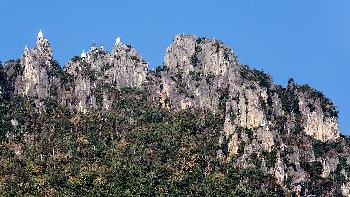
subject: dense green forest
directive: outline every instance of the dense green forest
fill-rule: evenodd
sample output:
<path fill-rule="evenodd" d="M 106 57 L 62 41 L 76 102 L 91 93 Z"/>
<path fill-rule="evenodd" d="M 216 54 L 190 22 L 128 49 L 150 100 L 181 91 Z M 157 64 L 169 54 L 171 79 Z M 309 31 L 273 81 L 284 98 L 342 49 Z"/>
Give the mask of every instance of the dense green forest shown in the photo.
<path fill-rule="evenodd" d="M 35 103 L 29 98 L 16 96 L 6 99 L 1 99 L 0 107 L 2 136 L 2 143 L 0 147 L 0 169 L 2 175 L 0 181 L 1 196 L 145 196 L 278 196 L 282 189 L 274 183 L 273 177 L 264 174 L 256 169 L 239 169 L 217 157 L 219 134 L 224 122 L 221 116 L 210 112 L 194 110 L 180 111 L 166 111 L 155 105 L 151 105 L 146 92 L 129 89 L 121 90 L 120 97 L 110 112 L 92 112 L 88 114 L 75 113 L 49 100 L 43 101 L 46 111 L 38 111 Z M 11 135 L 4 136 L 5 131 L 10 131 Z"/>

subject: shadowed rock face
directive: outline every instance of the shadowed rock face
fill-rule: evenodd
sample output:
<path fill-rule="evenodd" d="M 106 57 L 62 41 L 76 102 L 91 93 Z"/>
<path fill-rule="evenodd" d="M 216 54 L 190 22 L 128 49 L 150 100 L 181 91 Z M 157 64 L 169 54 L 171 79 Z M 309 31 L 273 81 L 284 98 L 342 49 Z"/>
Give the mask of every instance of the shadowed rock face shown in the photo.
<path fill-rule="evenodd" d="M 148 65 L 133 47 L 117 42 L 111 52 L 94 47 L 83 58 L 76 56 L 62 68 L 58 66 L 52 55 L 51 47 L 47 39 L 38 36 L 36 48 L 31 50 L 25 49 L 24 54 L 21 60 L 7 62 L 0 72 L 0 96 L 7 92 L 36 98 L 39 103 L 45 99 L 52 99 L 63 105 L 67 106 L 71 109 L 86 113 L 100 110 L 107 111 L 111 109 L 116 98 L 116 92 L 123 88 L 135 88 L 145 90 L 164 108 L 174 110 L 197 108 L 214 112 L 223 118 L 223 129 L 218 143 L 223 147 L 217 152 L 223 161 L 234 160 L 235 165 L 242 167 L 251 167 L 250 159 L 254 156 L 263 160 L 258 166 L 264 172 L 274 175 L 279 184 L 284 185 L 287 180 L 291 182 L 290 190 L 299 191 L 306 178 L 310 178 L 303 167 L 303 162 L 319 162 L 323 169 L 322 177 L 326 178 L 337 170 L 340 160 L 344 155 L 338 152 L 332 153 L 327 152 L 321 157 L 314 150 L 315 144 L 332 143 L 345 144 L 339 133 L 337 112 L 332 102 L 319 92 L 306 85 L 301 86 L 296 84 L 291 80 L 286 88 L 274 84 L 271 77 L 264 73 L 240 64 L 232 50 L 220 41 L 182 34 L 175 36 L 172 44 L 166 50 L 163 67 L 151 72 L 147 71 Z M 350 184 L 348 178 L 343 190 L 345 194 L 349 193 L 346 186 Z"/>

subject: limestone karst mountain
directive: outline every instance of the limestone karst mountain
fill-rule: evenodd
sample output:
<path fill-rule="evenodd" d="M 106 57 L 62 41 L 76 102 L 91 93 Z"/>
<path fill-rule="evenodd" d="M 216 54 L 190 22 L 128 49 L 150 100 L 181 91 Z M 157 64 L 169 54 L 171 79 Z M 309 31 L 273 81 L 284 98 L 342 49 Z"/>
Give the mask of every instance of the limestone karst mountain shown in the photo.
<path fill-rule="evenodd" d="M 298 85 L 291 79 L 286 88 L 274 83 L 270 75 L 241 64 L 232 50 L 221 41 L 180 34 L 175 36 L 173 42 L 166 50 L 163 66 L 150 70 L 147 63 L 135 49 L 117 39 L 111 53 L 94 45 L 88 52 L 72 58 L 62 69 L 54 59 L 49 41 L 39 32 L 35 49 L 25 48 L 23 58 L 6 62 L 0 70 L 1 128 L 2 146 L 12 151 L 14 155 L 34 165 L 32 176 L 41 179 L 58 193 L 62 192 L 55 183 L 45 180 L 45 174 L 34 171 L 39 162 L 58 161 L 65 165 L 78 160 L 72 159 L 77 147 L 82 146 L 79 150 L 91 146 L 94 155 L 88 165 L 94 166 L 102 153 L 108 154 L 114 151 L 113 142 L 124 147 L 141 136 L 134 129 L 146 127 L 148 132 L 155 132 L 157 126 L 166 124 L 167 132 L 172 133 L 174 139 L 166 142 L 168 147 L 177 136 L 169 125 L 185 127 L 189 132 L 177 140 L 191 138 L 211 127 L 210 142 L 192 141 L 190 148 L 211 146 L 216 155 L 211 157 L 204 152 L 194 154 L 185 166 L 179 167 L 177 162 L 173 170 L 191 174 L 192 170 L 184 172 L 182 168 L 198 167 L 203 175 L 200 180 L 218 176 L 222 180 L 238 179 L 229 176 L 230 168 L 244 170 L 251 169 L 271 178 L 271 183 L 262 183 L 250 190 L 260 189 L 275 195 L 288 195 L 305 196 L 309 195 L 328 196 L 350 196 L 350 139 L 339 134 L 337 110 L 332 102 L 321 93 L 306 85 Z M 162 138 L 155 141 L 147 138 L 134 143 L 141 150 L 150 154 L 154 151 L 163 151 L 164 145 L 153 150 L 144 147 L 161 142 Z M 0 175 L 0 191 L 5 191 L 17 178 L 11 178 L 13 171 L 9 170 Z M 188 126 L 182 122 L 176 123 L 176 116 L 181 120 L 179 113 L 194 112 L 195 126 Z M 55 152 L 50 153 L 44 148 L 38 149 L 35 140 L 40 141 L 40 133 L 48 133 L 46 140 L 53 141 L 48 147 Z M 77 181 L 89 189 L 77 175 L 67 175 L 62 182 Z M 255 180 L 253 175 L 248 175 L 237 182 L 240 186 L 249 185 L 249 180 Z M 177 152 L 185 158 L 186 154 L 182 143 L 169 152 Z M 214 123 L 206 124 L 202 117 L 213 113 Z M 104 177 L 101 181 L 106 184 L 112 183 L 114 179 Z M 74 148 L 58 148 L 63 141 Z M 135 187 L 132 195 L 143 195 Z M 240 191 L 236 184 L 232 191 Z M 135 153 L 130 153 L 126 153 L 126 159 Z M 101 148 L 101 142 L 109 145 Z M 170 192 L 163 188 L 158 191 Z M 162 165 L 169 164 L 167 159 Z M 149 170 L 144 170 L 148 177 Z M 84 154 L 76 157 L 82 159 Z M 24 188 L 18 185 L 13 188 Z M 94 177 L 93 185 L 98 177 Z M 38 188 L 44 188 L 39 183 Z M 199 110 L 201 115 L 196 114 Z M 151 116 L 147 115 L 151 111 Z"/>

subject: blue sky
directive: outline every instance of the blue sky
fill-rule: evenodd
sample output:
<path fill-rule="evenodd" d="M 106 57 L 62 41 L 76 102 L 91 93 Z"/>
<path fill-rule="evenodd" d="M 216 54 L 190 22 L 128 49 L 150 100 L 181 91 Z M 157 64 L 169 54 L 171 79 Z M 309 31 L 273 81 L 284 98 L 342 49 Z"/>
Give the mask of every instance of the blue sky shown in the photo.
<path fill-rule="evenodd" d="M 190 1 L 186 0 L 169 1 L 159 0 L 140 1 L 130 0 L 121 2 L 113 0 L 85 1 L 81 0 L 71 1 L 66 0 L 54 1 L 34 0 L 30 1 L 13 0 L 0 2 L 0 23 L 1 27 L 0 40 L 0 62 L 20 57 L 26 44 L 30 47 L 34 46 L 37 32 L 41 29 L 52 45 L 55 58 L 63 65 L 73 56 L 78 55 L 84 49 L 88 49 L 93 40 L 108 49 L 112 48 L 116 35 L 120 36 L 123 42 L 133 45 L 149 63 L 153 67 L 161 65 L 166 47 L 171 43 L 173 36 L 179 33 L 195 34 L 201 37 L 218 38 L 232 48 L 239 57 L 240 62 L 272 74 L 274 81 L 285 86 L 289 77 L 293 77 L 297 83 L 307 83 L 324 93 L 335 102 L 340 112 L 340 125 L 342 134 L 350 134 L 350 82 L 350 0 L 291 0 L 287 1 L 275 0 L 256 1 L 250 0 L 223 0 L 219 1 L 197 0 Z"/>

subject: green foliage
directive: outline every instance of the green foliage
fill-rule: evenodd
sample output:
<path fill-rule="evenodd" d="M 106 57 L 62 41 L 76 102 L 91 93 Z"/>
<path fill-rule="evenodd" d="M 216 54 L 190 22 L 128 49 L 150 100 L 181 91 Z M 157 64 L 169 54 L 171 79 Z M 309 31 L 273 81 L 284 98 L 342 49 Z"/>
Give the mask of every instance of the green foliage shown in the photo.
<path fill-rule="evenodd" d="M 325 154 L 331 150 L 334 150 L 338 152 L 338 153 L 342 153 L 342 147 L 340 143 L 341 142 L 336 141 L 330 142 L 324 142 L 314 139 L 313 140 L 313 147 L 314 153 L 316 157 L 321 157 Z"/>
<path fill-rule="evenodd" d="M 82 59 L 78 56 L 75 56 L 70 60 L 73 62 L 78 62 Z"/>
<path fill-rule="evenodd" d="M 276 184 L 275 179 L 259 170 L 263 157 L 267 167 L 275 167 L 278 146 L 270 152 L 265 151 L 260 155 L 252 152 L 248 162 L 255 165 L 255 169 L 235 168 L 237 160 L 223 161 L 217 158 L 217 151 L 221 149 L 228 157 L 228 145 L 231 135 L 225 139 L 223 144 L 219 145 L 219 135 L 223 129 L 224 119 L 221 113 L 214 113 L 197 109 L 173 111 L 161 109 L 149 100 L 148 92 L 134 88 L 123 88 L 115 92 L 116 99 L 109 112 L 94 111 L 86 114 L 76 113 L 50 99 L 40 101 L 45 110 L 38 112 L 37 103 L 29 98 L 16 96 L 6 99 L 0 99 L 0 194 L 8 196 L 169 196 L 284 196 L 281 187 Z M 305 162 L 300 165 L 311 175 L 313 183 L 305 186 L 315 193 L 332 188 L 332 182 L 321 179 L 322 167 L 319 162 Z M 239 140 L 244 134 L 248 139 L 239 143 L 237 158 L 250 151 L 244 149 L 255 138 L 253 130 L 238 127 Z M 339 171 L 343 170 L 350 175 L 350 167 L 346 163 L 346 158 L 342 158 L 336 172 L 332 176 L 339 182 L 345 180 Z M 333 149 L 340 151 L 340 144 L 321 144 L 315 140 L 313 144 L 316 151 L 329 151 Z M 286 166 L 295 168 L 295 163 L 288 163 L 287 155 L 293 153 L 293 148 L 288 147 L 280 154 Z M 221 100 L 227 99 L 227 89 L 222 89 Z M 13 124 L 10 120 L 16 120 L 19 124 Z"/>
<path fill-rule="evenodd" d="M 275 118 L 275 122 L 274 127 L 275 130 L 280 132 L 283 133 L 285 132 L 285 128 L 284 128 L 287 122 L 287 118 L 284 116 L 279 116 Z"/>
<path fill-rule="evenodd" d="M 275 148 L 270 152 L 264 150 L 262 153 L 263 157 L 264 156 L 266 163 L 266 167 L 269 167 L 270 168 L 275 166 L 277 157 L 277 152 L 278 152 L 276 148 Z"/>
<path fill-rule="evenodd" d="M 202 51 L 202 48 L 198 45 L 196 45 L 195 48 L 196 53 L 198 53 Z"/>
<path fill-rule="evenodd" d="M 285 89 L 286 88 L 279 87 L 277 91 L 279 95 L 282 102 L 282 109 L 287 112 L 290 113 L 295 113 L 299 114 L 300 113 L 299 108 L 299 100 L 297 96 L 296 94 L 295 96 L 294 90 L 289 88 Z"/>
<path fill-rule="evenodd" d="M 204 43 L 207 39 L 203 37 L 200 37 L 196 39 L 196 43 L 199 44 L 200 44 Z"/>
<path fill-rule="evenodd" d="M 167 66 L 163 64 L 164 65 L 158 66 L 153 70 L 150 71 L 150 73 L 154 74 L 156 77 L 160 78 L 162 73 L 163 72 L 168 70 L 168 67 Z"/>
<path fill-rule="evenodd" d="M 260 168 L 261 164 L 261 162 L 262 162 L 257 153 L 252 153 L 250 157 L 250 161 L 257 167 Z"/>
<path fill-rule="evenodd" d="M 350 148 L 350 136 L 346 136 L 342 135 L 344 136 L 340 135 L 345 139 L 345 142 L 348 148 L 349 146 Z"/>
<path fill-rule="evenodd" d="M 317 161 L 312 162 L 308 162 L 304 160 L 305 161 L 301 161 L 300 165 L 303 170 L 310 174 L 311 177 L 314 178 L 319 178 L 323 171 L 323 166 L 321 162 Z"/>
<path fill-rule="evenodd" d="M 2 90 L 3 94 L 3 97 L 9 97 L 11 92 L 14 92 L 15 90 L 15 82 L 18 77 L 19 76 L 23 73 L 24 67 L 21 65 L 20 60 L 10 60 L 8 61 L 7 61 L 2 69 L 1 68 L 2 72 L 0 72 L 0 77 L 2 77 L 2 79 L 0 79 L 0 86 L 5 89 Z"/>
<path fill-rule="evenodd" d="M 201 81 L 202 79 L 202 75 L 204 75 L 200 72 L 190 71 L 189 74 L 190 75 L 192 80 L 197 81 Z"/>
<path fill-rule="evenodd" d="M 186 97 L 190 98 L 194 98 L 194 94 L 191 92 L 186 84 L 187 83 L 185 83 L 180 79 L 181 80 L 177 80 L 176 85 L 176 87 L 180 94 L 184 94 Z"/>
<path fill-rule="evenodd" d="M 198 66 L 196 65 L 200 63 L 200 59 L 199 61 L 197 54 L 193 54 L 191 57 L 191 63 L 194 67 Z"/>
<path fill-rule="evenodd" d="M 307 105 L 308 109 L 309 107 L 310 112 L 312 112 L 316 111 L 316 109 L 315 105 L 309 102 Z"/>
<path fill-rule="evenodd" d="M 227 87 L 220 88 L 218 91 L 219 95 L 220 95 L 219 100 L 219 110 L 225 112 L 226 110 L 226 103 L 229 97 L 229 86 L 225 86 Z"/>
<path fill-rule="evenodd" d="M 104 72 L 114 67 L 113 63 L 105 63 L 105 64 L 101 66 L 101 71 Z"/>
<path fill-rule="evenodd" d="M 335 106 L 330 99 L 327 98 L 323 93 L 316 90 L 307 85 L 302 85 L 304 86 L 300 86 L 299 89 L 300 91 L 305 93 L 309 95 L 309 99 L 310 99 L 317 102 L 318 101 L 320 102 L 321 106 L 323 112 L 326 117 L 338 117 L 338 111 L 337 111 Z M 314 109 L 312 106 L 309 110 L 314 111 Z"/>
<path fill-rule="evenodd" d="M 343 168 L 347 176 L 350 176 L 350 165 L 348 164 L 347 163 L 347 158 L 345 157 L 341 157 L 340 160 L 339 165 L 342 170 Z"/>
<path fill-rule="evenodd" d="M 229 113 L 230 120 L 233 124 L 234 122 L 237 117 L 237 113 L 231 109 Z"/>
<path fill-rule="evenodd" d="M 249 141 L 252 141 L 254 137 L 254 133 L 252 129 L 246 128 L 244 129 L 246 130 L 244 130 L 246 134 L 248 137 Z"/>
<path fill-rule="evenodd" d="M 300 133 L 304 130 L 304 128 L 299 121 L 296 121 L 294 126 L 291 131 L 292 134 L 296 135 Z"/>
<path fill-rule="evenodd" d="M 244 151 L 246 143 L 243 141 L 241 141 L 238 147 L 237 153 L 237 157 L 239 157 L 243 155 L 244 153 Z"/>
<path fill-rule="evenodd" d="M 350 175 L 350 165 L 347 164 L 347 158 L 345 157 L 340 157 L 339 162 L 336 169 L 333 173 L 331 173 L 330 177 L 331 177 L 340 185 L 347 182 L 346 176 L 349 177 Z M 345 174 L 343 173 L 344 171 L 345 173 Z"/>
<path fill-rule="evenodd" d="M 221 145 L 221 148 L 220 149 L 224 152 L 222 153 L 226 156 L 228 156 L 228 152 L 229 154 L 228 149 L 230 147 L 228 147 L 230 140 L 232 137 L 232 135 L 229 135 L 227 138 L 226 135 L 223 139 L 223 141 Z"/>
<path fill-rule="evenodd" d="M 29 99 L 14 97 L 9 100 L 1 100 L 0 106 L 1 120 L 1 128 L 8 128 L 8 132 L 19 136 L 15 139 L 5 139 L 11 146 L 0 145 L 0 162 L 1 176 L 0 193 L 11 196 L 121 196 L 162 196 L 166 195 L 183 196 L 220 196 L 248 194 L 258 195 L 281 190 L 271 178 L 256 171 L 247 171 L 234 168 L 218 161 L 216 151 L 220 148 L 218 144 L 219 134 L 223 127 L 223 118 L 218 114 L 192 110 L 173 112 L 164 110 L 150 104 L 145 100 L 141 99 L 144 93 L 136 89 L 124 88 L 122 91 L 125 98 L 119 98 L 109 113 L 96 112 L 89 114 L 72 113 L 52 100 L 45 101 L 46 110 L 40 113 L 35 108 L 35 104 Z M 17 128 L 7 123 L 13 118 L 19 122 Z M 271 179 L 269 184 L 262 186 L 258 182 L 267 179 Z M 21 146 L 21 155 L 14 154 L 17 146 Z M 128 100 L 135 100 L 134 104 L 127 106 L 123 104 Z M 23 134 L 30 134 L 30 140 L 23 141 Z M 250 180 L 249 183 L 239 184 L 244 179 Z"/>
<path fill-rule="evenodd" d="M 243 79 L 246 79 L 252 81 L 256 81 L 258 84 L 259 85 L 268 89 L 270 89 L 271 85 L 271 79 L 267 74 L 262 71 L 257 70 L 255 69 L 251 69 L 246 65 L 241 65 L 240 70 L 241 75 Z"/>
<path fill-rule="evenodd" d="M 255 138 L 254 133 L 255 132 L 251 129 L 244 127 L 238 127 L 236 131 L 237 131 L 240 137 L 242 133 L 245 133 L 248 138 L 248 142 L 250 142 Z"/>
<path fill-rule="evenodd" d="M 144 123 L 158 123 L 162 122 L 165 116 L 165 112 L 159 109 L 154 109 L 147 111 L 141 115 L 143 116 L 140 117 L 140 121 Z"/>
<path fill-rule="evenodd" d="M 0 89 L 3 91 L 2 89 L 5 88 L 6 79 L 6 75 L 3 70 L 3 67 L 0 60 Z"/>
<path fill-rule="evenodd" d="M 214 84 L 213 83 L 213 79 L 215 78 L 215 75 L 211 74 L 207 74 L 205 79 L 207 84 L 210 85 Z"/>

